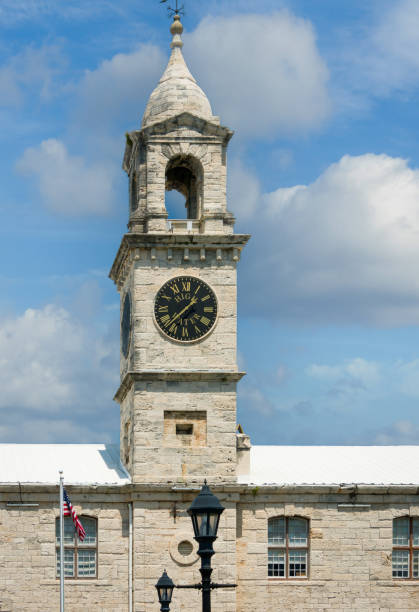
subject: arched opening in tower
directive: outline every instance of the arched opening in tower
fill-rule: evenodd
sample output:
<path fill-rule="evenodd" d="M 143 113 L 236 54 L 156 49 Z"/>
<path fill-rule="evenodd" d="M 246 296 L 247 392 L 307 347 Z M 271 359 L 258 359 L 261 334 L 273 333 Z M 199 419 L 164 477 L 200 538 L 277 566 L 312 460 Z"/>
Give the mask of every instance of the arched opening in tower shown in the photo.
<path fill-rule="evenodd" d="M 203 169 L 201 163 L 195 158 L 189 155 L 178 155 L 169 161 L 166 168 L 165 179 L 166 198 L 165 203 L 170 218 L 180 218 L 195 219 L 199 219 L 201 215 L 201 209 L 203 182 Z M 170 192 L 177 192 L 176 195 Z"/>

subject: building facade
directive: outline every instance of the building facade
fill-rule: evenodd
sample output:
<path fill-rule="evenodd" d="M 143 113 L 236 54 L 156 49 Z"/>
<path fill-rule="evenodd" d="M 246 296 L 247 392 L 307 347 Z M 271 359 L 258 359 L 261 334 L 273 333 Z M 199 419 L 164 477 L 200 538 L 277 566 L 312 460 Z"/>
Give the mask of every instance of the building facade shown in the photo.
<path fill-rule="evenodd" d="M 0 612 L 59 610 L 59 584 L 57 560 L 58 470 L 63 469 L 68 491 L 88 535 L 80 544 L 69 522 L 65 537 L 65 609 L 76 612 L 89 610 L 151 612 L 159 609 L 154 585 L 165 568 L 175 583 L 199 582 L 199 563 L 187 509 L 206 478 L 225 507 L 215 548 L 213 580 L 217 582 L 237 582 L 237 589 L 219 589 L 213 592 L 213 609 L 219 612 L 295 610 L 419 611 L 419 447 L 252 447 L 248 436 L 236 427 L 236 387 L 244 373 L 238 370 L 236 348 L 237 298 L 237 264 L 250 236 L 234 233 L 234 217 L 226 206 L 227 148 L 233 133 L 221 124 L 182 58 L 181 21 L 176 14 L 172 26 L 172 52 L 168 66 L 149 100 L 140 129 L 128 134 L 123 166 L 129 177 L 129 232 L 124 235 L 110 274 L 121 297 L 121 384 L 114 397 L 120 406 L 120 451 L 108 445 L 0 445 Z M 171 610 L 190 612 L 200 609 L 200 592 L 175 589 Z M 174 189 L 185 196 L 186 219 L 168 219 L 165 192 Z"/>

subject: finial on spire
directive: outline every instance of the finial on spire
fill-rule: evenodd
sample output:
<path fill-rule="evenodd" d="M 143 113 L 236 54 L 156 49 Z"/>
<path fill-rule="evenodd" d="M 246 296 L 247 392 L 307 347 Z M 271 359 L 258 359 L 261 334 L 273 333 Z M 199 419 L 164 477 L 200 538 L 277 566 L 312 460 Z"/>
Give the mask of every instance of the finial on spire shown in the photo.
<path fill-rule="evenodd" d="M 178 47 L 181 48 L 183 47 L 183 43 L 181 39 L 181 35 L 183 31 L 183 26 L 180 20 L 179 14 L 175 14 L 173 23 L 171 24 L 170 31 L 173 36 L 171 47 L 172 48 Z"/>
<path fill-rule="evenodd" d="M 176 47 L 181 48 L 183 47 L 183 43 L 181 39 L 181 35 L 183 31 L 183 26 L 180 21 L 180 15 L 184 15 L 184 5 L 180 6 L 178 5 L 179 0 L 176 0 L 175 8 L 168 6 L 168 11 L 170 16 L 173 16 L 174 20 L 170 28 L 173 38 L 171 45 L 172 49 Z M 160 3 L 165 3 L 169 0 L 160 0 Z"/>

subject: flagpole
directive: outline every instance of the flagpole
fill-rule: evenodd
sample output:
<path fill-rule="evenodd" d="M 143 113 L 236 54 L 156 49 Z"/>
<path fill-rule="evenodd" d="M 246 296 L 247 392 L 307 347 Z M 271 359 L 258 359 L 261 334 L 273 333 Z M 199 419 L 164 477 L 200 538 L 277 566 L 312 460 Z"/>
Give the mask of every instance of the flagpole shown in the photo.
<path fill-rule="evenodd" d="M 64 612 L 64 528 L 63 505 L 63 485 L 64 479 L 62 470 L 59 471 L 60 477 L 60 505 L 59 503 L 60 511 L 60 612 Z"/>

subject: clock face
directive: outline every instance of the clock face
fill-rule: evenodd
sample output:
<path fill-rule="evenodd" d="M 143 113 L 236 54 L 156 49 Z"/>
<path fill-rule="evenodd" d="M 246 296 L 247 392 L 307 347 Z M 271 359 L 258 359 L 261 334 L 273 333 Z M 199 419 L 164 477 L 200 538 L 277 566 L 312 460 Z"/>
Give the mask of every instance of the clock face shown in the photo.
<path fill-rule="evenodd" d="M 164 334 L 175 340 L 183 342 L 191 342 L 201 339 L 211 331 L 216 321 L 217 315 L 217 299 L 212 289 L 204 282 L 198 278 L 189 276 L 179 276 L 167 281 L 158 292 L 155 299 L 154 313 L 157 324 Z"/>
<path fill-rule="evenodd" d="M 131 331 L 131 302 L 130 295 L 128 292 L 125 296 L 123 306 L 123 310 L 121 322 L 121 344 L 122 352 L 125 358 L 128 356 L 129 347 Z"/>

